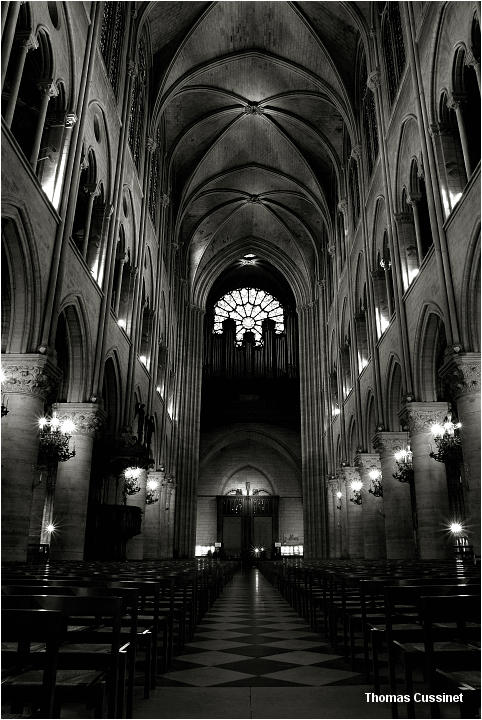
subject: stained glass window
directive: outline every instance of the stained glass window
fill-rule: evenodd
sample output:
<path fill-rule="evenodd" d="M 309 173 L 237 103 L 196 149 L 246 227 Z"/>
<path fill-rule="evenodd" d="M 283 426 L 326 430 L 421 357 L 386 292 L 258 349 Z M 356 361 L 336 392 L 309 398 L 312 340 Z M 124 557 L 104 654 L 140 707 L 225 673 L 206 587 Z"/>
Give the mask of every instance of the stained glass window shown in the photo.
<path fill-rule="evenodd" d="M 218 334 L 223 332 L 222 322 L 229 318 L 236 322 L 236 343 L 241 344 L 245 332 L 249 331 L 254 333 L 256 343 L 260 345 L 262 338 L 262 323 L 264 319 L 269 318 L 275 322 L 275 332 L 280 333 L 284 331 L 284 318 L 283 309 L 278 300 L 263 290 L 252 288 L 244 288 L 231 291 L 218 300 L 214 307 L 215 316 L 214 321 L 214 333 Z"/>
<path fill-rule="evenodd" d="M 122 2 L 111 2 L 109 1 L 104 3 L 102 24 L 99 42 L 101 51 L 105 64 L 108 76 L 113 88 L 114 92 L 117 98 L 119 87 L 119 71 L 120 67 L 125 26 L 126 26 L 126 3 Z"/>

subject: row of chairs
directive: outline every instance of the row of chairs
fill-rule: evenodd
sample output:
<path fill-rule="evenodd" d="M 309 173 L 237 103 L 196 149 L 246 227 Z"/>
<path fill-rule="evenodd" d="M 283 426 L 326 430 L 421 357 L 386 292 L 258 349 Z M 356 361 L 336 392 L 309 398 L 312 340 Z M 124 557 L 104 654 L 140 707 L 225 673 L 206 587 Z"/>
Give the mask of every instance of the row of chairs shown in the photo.
<path fill-rule="evenodd" d="M 381 667 L 387 664 L 390 695 L 405 694 L 411 698 L 407 704 L 407 717 L 415 717 L 414 688 L 418 686 L 419 675 L 415 674 L 419 667 L 423 672 L 422 686 L 432 695 L 436 688 L 449 694 L 464 692 L 464 702 L 459 705 L 462 714 L 473 711 L 480 703 L 480 625 L 480 570 L 472 564 L 465 565 L 459 561 L 436 562 L 368 561 L 307 561 L 297 559 L 275 563 L 261 563 L 261 570 L 298 612 L 309 621 L 313 629 L 322 632 L 351 663 L 354 670 L 360 669 L 373 684 L 375 693 L 381 690 Z M 438 716 L 439 709 L 436 703 L 430 705 L 432 716 Z M 395 702 L 392 707 L 393 716 L 397 716 L 398 708 Z"/>
<path fill-rule="evenodd" d="M 18 714 L 29 708 L 38 717 L 60 717 L 61 708 L 67 703 L 82 704 L 81 716 L 87 712 L 97 717 L 133 717 L 134 685 L 142 681 L 145 698 L 156 685 L 158 675 L 168 668 L 174 654 L 180 652 L 185 642 L 192 639 L 196 625 L 232 577 L 238 564 L 200 559 L 193 561 L 163 562 L 91 563 L 84 562 L 37 565 L 5 565 L 2 577 L 2 701 L 7 712 Z"/>

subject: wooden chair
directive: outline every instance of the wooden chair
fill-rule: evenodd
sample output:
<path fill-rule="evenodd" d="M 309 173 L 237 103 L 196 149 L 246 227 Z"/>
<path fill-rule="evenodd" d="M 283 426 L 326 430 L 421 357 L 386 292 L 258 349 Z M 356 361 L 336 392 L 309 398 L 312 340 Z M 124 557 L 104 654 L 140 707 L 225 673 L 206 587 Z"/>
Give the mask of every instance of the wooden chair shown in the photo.
<path fill-rule="evenodd" d="M 2 650 L 2 701 L 12 704 L 13 708 L 18 711 L 27 706 L 39 711 L 41 717 L 50 718 L 57 717 L 55 697 L 59 648 L 66 635 L 68 622 L 62 613 L 54 611 L 19 609 L 2 609 L 2 644 L 15 646 Z M 42 654 L 40 668 L 35 675 L 30 669 L 30 652 L 32 643 L 41 643 L 46 648 Z"/>

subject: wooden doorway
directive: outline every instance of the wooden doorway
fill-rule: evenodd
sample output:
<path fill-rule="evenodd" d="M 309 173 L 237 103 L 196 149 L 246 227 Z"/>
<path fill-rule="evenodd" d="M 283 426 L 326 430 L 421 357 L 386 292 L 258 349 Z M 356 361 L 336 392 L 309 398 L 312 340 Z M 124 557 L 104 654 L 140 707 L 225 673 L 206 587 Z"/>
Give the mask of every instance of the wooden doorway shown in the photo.
<path fill-rule="evenodd" d="M 217 541 L 222 544 L 222 549 L 224 557 L 247 558 L 254 556 L 254 549 L 258 547 L 260 556 L 269 558 L 274 556 L 274 543 L 279 541 L 279 497 L 268 495 L 248 495 L 237 494 L 217 497 Z"/>

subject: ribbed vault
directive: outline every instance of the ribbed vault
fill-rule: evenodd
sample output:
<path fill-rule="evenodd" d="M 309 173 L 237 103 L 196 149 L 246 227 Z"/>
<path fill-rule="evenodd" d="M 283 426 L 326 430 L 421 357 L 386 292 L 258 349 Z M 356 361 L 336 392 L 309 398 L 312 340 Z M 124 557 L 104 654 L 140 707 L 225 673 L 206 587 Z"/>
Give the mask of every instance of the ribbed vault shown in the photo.
<path fill-rule="evenodd" d="M 347 147 L 357 143 L 352 102 L 356 59 L 366 20 L 360 10 L 342 3 L 238 2 L 198 3 L 166 3 L 146 4 L 140 24 L 147 22 L 155 55 L 153 72 L 156 94 L 151 133 L 161 126 L 167 170 L 167 187 L 170 200 L 172 237 L 179 250 L 178 260 L 181 272 L 190 282 L 192 298 L 199 302 L 206 294 L 199 289 L 213 284 L 213 267 L 219 272 L 244 252 L 256 250 L 295 283 L 297 300 L 309 300 L 318 277 L 319 253 L 331 235 L 338 201 L 343 197 L 342 160 Z"/>

